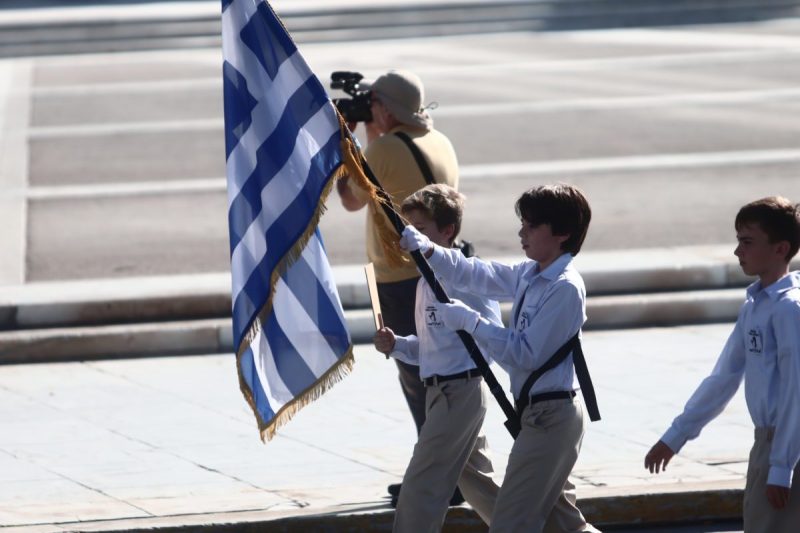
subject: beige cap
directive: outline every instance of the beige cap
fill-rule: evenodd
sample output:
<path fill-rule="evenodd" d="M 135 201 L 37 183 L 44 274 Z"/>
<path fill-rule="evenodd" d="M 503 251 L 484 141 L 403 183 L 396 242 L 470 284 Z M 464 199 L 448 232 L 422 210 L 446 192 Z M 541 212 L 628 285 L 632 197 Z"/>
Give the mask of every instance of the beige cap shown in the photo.
<path fill-rule="evenodd" d="M 424 91 L 423 84 L 419 77 L 409 71 L 399 70 L 392 70 L 370 82 L 359 82 L 359 90 L 372 90 L 389 110 L 401 123 L 412 126 L 420 127 L 428 130 L 432 128 L 433 120 L 423 107 Z"/>

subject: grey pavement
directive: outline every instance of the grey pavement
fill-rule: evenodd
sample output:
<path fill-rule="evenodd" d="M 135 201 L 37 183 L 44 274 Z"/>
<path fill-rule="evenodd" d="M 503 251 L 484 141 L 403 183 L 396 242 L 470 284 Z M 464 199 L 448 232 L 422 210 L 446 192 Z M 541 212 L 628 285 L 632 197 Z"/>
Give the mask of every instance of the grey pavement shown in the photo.
<path fill-rule="evenodd" d="M 394 365 L 366 344 L 355 348 L 356 363 L 352 374 L 290 421 L 270 443 L 262 444 L 252 415 L 238 389 L 234 356 L 227 354 L 73 363 L 0 366 L 0 522 L 6 531 L 39 532 L 128 529 L 238 522 L 264 523 L 288 517 L 327 515 L 328 519 L 368 515 L 377 524 L 391 520 L 385 486 L 400 479 L 416 436 L 397 384 Z M 723 510 L 735 519 L 753 430 L 740 391 L 721 416 L 678 456 L 663 475 L 651 475 L 643 469 L 643 456 L 678 411 L 700 379 L 709 372 L 731 326 L 721 325 L 587 332 L 585 346 L 604 420 L 590 425 L 573 476 L 588 516 L 599 523 L 694 518 Z M 485 425 L 499 482 L 502 478 L 512 441 L 502 426 L 501 410 L 491 407 Z M 619 504 L 624 498 L 692 492 L 686 506 L 656 505 L 643 500 Z M 723 502 L 700 506 L 704 494 L 724 492 Z"/>

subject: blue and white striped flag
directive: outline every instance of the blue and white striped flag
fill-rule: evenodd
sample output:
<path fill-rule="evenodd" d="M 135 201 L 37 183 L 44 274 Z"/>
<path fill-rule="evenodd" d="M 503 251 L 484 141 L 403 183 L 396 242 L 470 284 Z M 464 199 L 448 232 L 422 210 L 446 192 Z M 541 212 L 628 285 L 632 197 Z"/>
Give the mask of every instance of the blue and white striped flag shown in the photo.
<path fill-rule="evenodd" d="M 258 0 L 222 0 L 222 16 L 224 101 L 232 281 L 233 328 L 241 390 L 256 415 L 262 439 L 268 439 L 303 406 L 318 397 L 347 373 L 353 364 L 352 345 L 317 223 L 324 208 L 324 201 L 336 178 L 351 169 L 356 159 L 347 153 L 353 142 L 319 80 L 313 74 L 268 3 Z"/>

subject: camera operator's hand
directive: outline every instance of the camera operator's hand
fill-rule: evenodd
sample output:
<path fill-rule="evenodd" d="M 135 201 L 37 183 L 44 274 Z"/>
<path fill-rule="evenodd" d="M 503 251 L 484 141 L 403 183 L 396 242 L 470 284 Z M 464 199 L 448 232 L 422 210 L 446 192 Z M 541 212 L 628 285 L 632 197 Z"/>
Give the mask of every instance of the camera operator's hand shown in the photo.
<path fill-rule="evenodd" d="M 336 189 L 341 201 L 343 207 L 348 211 L 356 211 L 362 208 L 366 205 L 367 201 L 359 199 L 350 188 L 349 181 L 349 177 L 345 176 L 340 178 L 336 181 Z"/>
<path fill-rule="evenodd" d="M 367 143 L 371 143 L 385 133 L 377 124 L 375 120 L 368 122 L 364 122 L 367 136 Z"/>
<path fill-rule="evenodd" d="M 340 196 L 349 192 L 349 188 L 348 181 L 349 177 L 344 176 L 336 180 L 336 187 L 337 191 Z"/>

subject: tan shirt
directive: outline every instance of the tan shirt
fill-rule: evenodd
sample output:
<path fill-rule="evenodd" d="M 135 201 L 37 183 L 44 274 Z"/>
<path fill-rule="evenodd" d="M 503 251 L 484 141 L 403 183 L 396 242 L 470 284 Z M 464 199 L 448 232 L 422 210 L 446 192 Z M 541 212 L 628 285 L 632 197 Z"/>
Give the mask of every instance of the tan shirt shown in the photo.
<path fill-rule="evenodd" d="M 388 133 L 369 143 L 364 153 L 367 161 L 385 191 L 390 195 L 397 211 L 406 197 L 427 185 L 424 177 L 411 152 L 404 142 L 393 134 L 396 130 L 408 134 L 422 153 L 429 165 L 437 183 L 446 184 L 458 189 L 458 164 L 454 149 L 448 138 L 438 131 L 432 130 L 428 131 L 403 125 L 393 129 Z M 369 217 L 366 226 L 366 243 L 368 259 L 374 264 L 377 281 L 383 283 L 402 281 L 419 276 L 415 263 L 408 257 L 410 263 L 401 267 L 392 267 L 387 264 L 372 217 L 375 216 L 375 208 L 370 201 L 368 205 Z M 367 197 L 365 192 L 350 180 L 348 183 L 354 195 L 363 201 Z M 378 215 L 387 218 L 382 209 L 378 207 Z"/>

